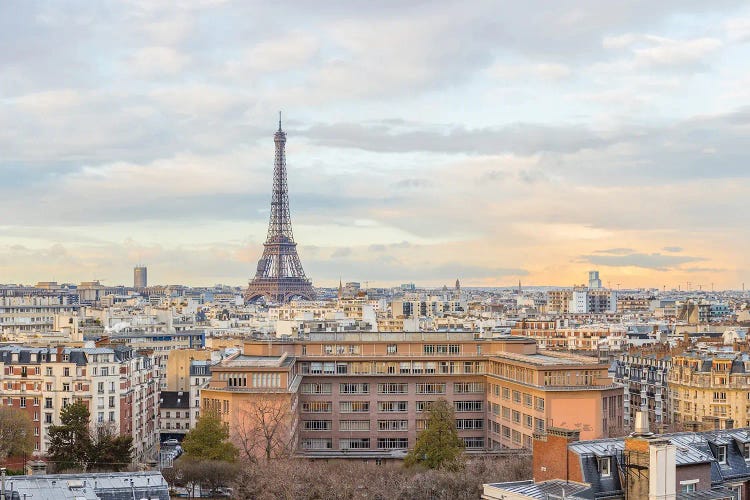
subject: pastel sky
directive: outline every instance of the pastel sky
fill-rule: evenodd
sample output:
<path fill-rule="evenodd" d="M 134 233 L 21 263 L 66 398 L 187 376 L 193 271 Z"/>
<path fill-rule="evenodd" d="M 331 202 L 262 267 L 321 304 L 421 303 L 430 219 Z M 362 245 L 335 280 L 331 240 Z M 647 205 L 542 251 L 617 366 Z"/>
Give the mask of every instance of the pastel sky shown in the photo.
<path fill-rule="evenodd" d="M 340 278 L 384 286 L 412 281 L 422 285 L 451 284 L 458 276 L 464 285 L 570 285 L 584 282 L 588 269 L 600 269 L 605 285 L 738 288 L 750 277 L 748 217 L 750 186 L 750 7 L 746 0 L 542 1 L 236 1 L 5 1 L 0 9 L 0 283 L 102 279 L 107 284 L 132 283 L 132 266 L 146 263 L 151 283 L 244 284 L 253 273 L 265 239 L 273 164 L 273 133 L 278 109 L 284 110 L 292 217 L 303 266 L 316 285 L 331 286 Z"/>

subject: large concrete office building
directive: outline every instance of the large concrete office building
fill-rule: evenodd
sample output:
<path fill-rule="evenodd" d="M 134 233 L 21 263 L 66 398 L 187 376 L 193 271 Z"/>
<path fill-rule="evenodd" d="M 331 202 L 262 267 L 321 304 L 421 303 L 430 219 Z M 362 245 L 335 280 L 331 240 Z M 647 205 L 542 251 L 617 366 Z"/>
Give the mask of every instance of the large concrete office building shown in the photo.
<path fill-rule="evenodd" d="M 276 414 L 284 419 L 285 446 L 308 457 L 322 454 L 345 457 L 388 455 L 414 447 L 418 433 L 425 428 L 430 403 L 443 397 L 453 404 L 458 431 L 468 450 L 532 447 L 532 436 L 550 425 L 564 423 L 577 429 L 588 439 L 608 436 L 622 425 L 623 387 L 608 380 L 607 366 L 586 357 L 540 351 L 532 339 L 509 336 L 493 339 L 476 339 L 471 332 L 442 334 L 420 333 L 336 333 L 315 335 L 313 340 L 246 342 L 244 353 L 212 367 L 210 386 L 201 391 L 203 407 L 217 409 L 235 437 L 241 439 L 250 421 L 258 420 L 255 412 L 284 407 Z"/>

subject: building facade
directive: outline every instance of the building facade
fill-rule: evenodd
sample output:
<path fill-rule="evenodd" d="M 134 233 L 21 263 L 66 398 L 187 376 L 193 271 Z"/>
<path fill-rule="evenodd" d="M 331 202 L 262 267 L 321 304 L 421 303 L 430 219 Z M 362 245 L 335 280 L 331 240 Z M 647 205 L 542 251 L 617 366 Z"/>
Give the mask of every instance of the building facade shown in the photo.
<path fill-rule="evenodd" d="M 687 352 L 672 358 L 672 368 L 669 372 L 668 381 L 671 407 L 675 423 L 681 424 L 684 428 L 712 428 L 727 429 L 740 426 L 750 427 L 750 357 L 745 353 L 728 352 L 707 354 L 703 353 Z"/>
<path fill-rule="evenodd" d="M 626 428 L 631 429 L 637 412 L 641 412 L 648 417 L 650 428 L 656 430 L 663 429 L 672 423 L 670 407 L 668 380 L 668 375 L 671 368 L 671 359 L 667 356 L 658 357 L 654 355 L 624 354 L 611 366 L 611 375 L 614 381 L 625 386 L 624 403 L 624 424 Z"/>
<path fill-rule="evenodd" d="M 158 387 L 151 379 L 152 370 L 148 358 L 135 353 L 130 349 L 94 348 L 45 348 L 6 346 L 0 348 L 0 360 L 3 370 L 0 376 L 0 403 L 25 411 L 33 422 L 35 441 L 34 454 L 40 456 L 47 453 L 49 426 L 61 424 L 60 411 L 68 405 L 81 400 L 89 408 L 92 432 L 99 426 L 109 426 L 116 433 L 133 436 L 134 461 L 143 461 L 152 457 L 155 432 L 158 427 L 156 408 Z"/>
<path fill-rule="evenodd" d="M 588 357 L 540 352 L 533 340 L 510 336 L 489 340 L 475 339 L 472 333 L 429 334 L 425 333 L 358 333 L 321 335 L 316 340 L 252 342 L 245 343 L 244 354 L 213 366 L 210 386 L 201 391 L 203 407 L 217 409 L 231 428 L 239 427 L 261 407 L 284 404 L 283 417 L 290 432 L 285 446 L 310 457 L 322 451 L 346 456 L 352 452 L 404 452 L 414 446 L 418 433 L 425 428 L 430 403 L 440 398 L 446 398 L 454 407 L 458 431 L 468 450 L 530 447 L 533 433 L 543 429 L 553 420 L 576 426 L 587 436 L 604 436 L 622 424 L 622 386 L 611 383 L 607 376 L 607 367 Z"/>

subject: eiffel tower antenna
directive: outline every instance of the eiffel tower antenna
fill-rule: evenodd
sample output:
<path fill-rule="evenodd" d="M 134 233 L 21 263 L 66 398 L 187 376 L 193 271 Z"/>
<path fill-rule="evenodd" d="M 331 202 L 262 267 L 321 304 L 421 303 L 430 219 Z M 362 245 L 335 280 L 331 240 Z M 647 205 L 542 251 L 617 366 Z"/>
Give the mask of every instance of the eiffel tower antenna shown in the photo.
<path fill-rule="evenodd" d="M 258 263 L 255 276 L 245 292 L 245 300 L 249 302 L 263 298 L 268 302 L 287 302 L 295 298 L 314 299 L 315 293 L 310 280 L 306 277 L 297 252 L 292 230 L 289 203 L 285 152 L 286 134 L 281 127 L 281 112 L 279 112 L 279 128 L 274 135 L 275 155 L 272 197 L 268 231 L 263 253 Z"/>

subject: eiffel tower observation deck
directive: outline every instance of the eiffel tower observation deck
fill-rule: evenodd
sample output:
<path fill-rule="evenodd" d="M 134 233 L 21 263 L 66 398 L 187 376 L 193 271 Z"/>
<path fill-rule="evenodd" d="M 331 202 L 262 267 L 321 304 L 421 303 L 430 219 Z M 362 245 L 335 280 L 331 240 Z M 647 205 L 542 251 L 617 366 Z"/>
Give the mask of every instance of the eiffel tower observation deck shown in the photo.
<path fill-rule="evenodd" d="M 284 303 L 296 298 L 307 299 L 315 299 L 315 293 L 310 280 L 305 275 L 294 241 L 290 215 L 285 153 L 286 133 L 281 129 L 281 112 L 279 118 L 279 127 L 274 136 L 275 156 L 272 198 L 268 232 L 262 256 L 258 262 L 255 276 L 250 282 L 245 294 L 246 303 L 263 299 L 267 302 Z"/>

